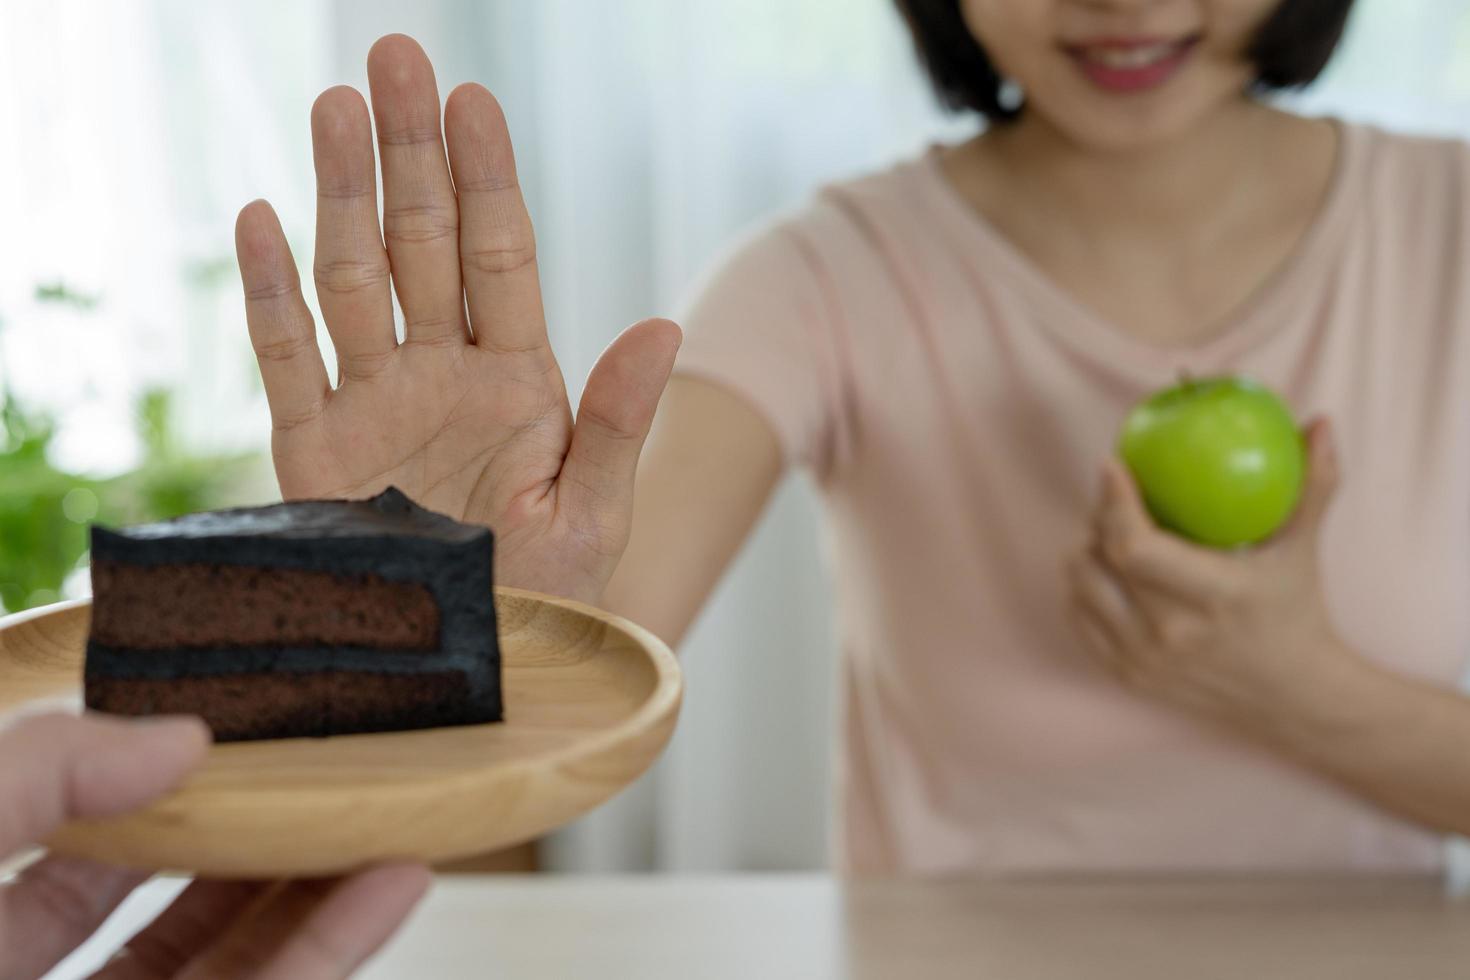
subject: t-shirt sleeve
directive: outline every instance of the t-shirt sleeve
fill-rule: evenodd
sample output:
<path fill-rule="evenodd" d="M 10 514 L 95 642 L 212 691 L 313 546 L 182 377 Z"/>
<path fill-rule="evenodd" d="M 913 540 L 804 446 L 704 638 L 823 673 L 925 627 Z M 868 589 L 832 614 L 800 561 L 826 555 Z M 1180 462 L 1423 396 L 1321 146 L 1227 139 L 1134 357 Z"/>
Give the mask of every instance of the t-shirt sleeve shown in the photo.
<path fill-rule="evenodd" d="M 680 321 L 685 334 L 674 373 L 714 382 L 744 398 L 766 421 L 778 438 L 786 464 L 806 466 L 821 475 L 832 466 L 842 442 L 842 370 L 830 279 L 812 245 L 797 226 L 787 223 L 768 228 L 736 248 L 698 286 Z"/>

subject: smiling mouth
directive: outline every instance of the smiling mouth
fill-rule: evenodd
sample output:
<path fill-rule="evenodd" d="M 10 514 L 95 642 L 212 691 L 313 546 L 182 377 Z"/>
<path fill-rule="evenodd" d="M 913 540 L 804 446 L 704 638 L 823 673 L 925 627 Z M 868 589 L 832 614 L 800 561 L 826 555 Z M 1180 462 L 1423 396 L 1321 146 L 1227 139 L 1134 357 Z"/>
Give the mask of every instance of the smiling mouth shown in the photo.
<path fill-rule="evenodd" d="M 1061 49 L 1069 55 L 1085 76 L 1101 89 L 1117 92 L 1138 91 L 1156 87 L 1171 79 L 1189 59 L 1201 39 L 1198 34 L 1176 39 L 1142 38 L 1105 38 L 1074 44 L 1064 44 Z"/>

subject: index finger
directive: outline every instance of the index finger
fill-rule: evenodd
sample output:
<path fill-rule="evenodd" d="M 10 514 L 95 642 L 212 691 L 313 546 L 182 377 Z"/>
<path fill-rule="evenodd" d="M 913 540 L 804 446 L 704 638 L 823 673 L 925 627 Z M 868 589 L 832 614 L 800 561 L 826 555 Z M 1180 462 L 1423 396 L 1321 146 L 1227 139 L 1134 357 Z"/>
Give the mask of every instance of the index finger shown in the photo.
<path fill-rule="evenodd" d="M 1105 563 L 1131 580 L 1186 600 L 1219 592 L 1228 569 L 1223 565 L 1230 560 L 1219 553 L 1191 544 L 1172 532 L 1158 526 L 1149 515 L 1134 483 L 1120 462 L 1110 459 L 1104 467 L 1102 499 L 1094 517 L 1097 551 Z"/>
<path fill-rule="evenodd" d="M 0 889 L 0 947 L 4 953 L 3 966 L 12 971 L 3 975 L 42 976 L 86 940 L 101 925 L 130 892 L 149 877 L 148 873 L 118 868 L 87 860 L 49 856 L 24 869 L 14 881 Z"/>
<path fill-rule="evenodd" d="M 412 864 L 393 864 L 374 867 L 344 879 L 292 881 L 266 894 L 232 924 L 219 940 L 194 959 L 178 976 L 179 980 L 210 980 L 223 976 L 248 976 L 258 980 L 331 980 L 349 976 L 389 938 L 427 890 L 432 878 L 427 868 Z"/>

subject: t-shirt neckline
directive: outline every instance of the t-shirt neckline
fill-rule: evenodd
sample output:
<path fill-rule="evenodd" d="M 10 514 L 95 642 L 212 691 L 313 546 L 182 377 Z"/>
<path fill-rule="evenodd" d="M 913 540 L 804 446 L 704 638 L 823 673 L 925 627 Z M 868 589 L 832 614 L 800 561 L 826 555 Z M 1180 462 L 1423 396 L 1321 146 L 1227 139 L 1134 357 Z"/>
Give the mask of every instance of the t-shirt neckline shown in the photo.
<path fill-rule="evenodd" d="M 1206 372 L 1234 359 L 1270 334 L 1283 320 L 1284 310 L 1299 292 L 1295 287 L 1341 238 L 1339 231 L 1351 211 L 1364 142 L 1362 128 L 1329 117 L 1338 135 L 1333 171 L 1325 194 L 1310 224 L 1287 257 L 1273 273 L 1227 315 L 1226 322 L 1208 338 L 1196 344 L 1163 346 L 1137 339 L 1066 291 L 982 214 L 950 182 L 939 162 L 944 146 L 933 143 L 918 161 L 925 183 L 932 189 L 943 213 L 960 234 L 976 242 L 986 258 L 1036 305 L 1042 322 L 1069 344 L 1079 345 L 1114 364 L 1135 366 L 1141 375 L 1155 380 L 1160 369 Z"/>

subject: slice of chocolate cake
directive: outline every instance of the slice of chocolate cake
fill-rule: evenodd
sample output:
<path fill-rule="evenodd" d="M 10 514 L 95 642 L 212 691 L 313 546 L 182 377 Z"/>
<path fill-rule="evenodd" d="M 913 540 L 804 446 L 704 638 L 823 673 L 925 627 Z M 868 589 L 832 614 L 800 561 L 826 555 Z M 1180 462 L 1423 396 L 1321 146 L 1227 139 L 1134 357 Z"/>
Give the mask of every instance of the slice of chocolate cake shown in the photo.
<path fill-rule="evenodd" d="M 492 593 L 492 532 L 422 509 L 394 487 L 360 501 L 304 501 L 202 513 L 119 530 L 92 528 L 91 569 L 94 596 L 85 672 L 85 705 L 96 710 L 120 714 L 192 713 L 204 717 L 219 741 L 327 735 L 490 722 L 501 720 L 500 661 Z"/>

